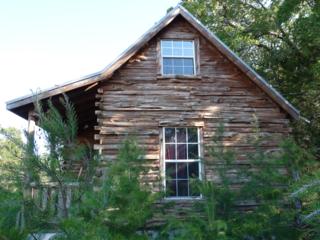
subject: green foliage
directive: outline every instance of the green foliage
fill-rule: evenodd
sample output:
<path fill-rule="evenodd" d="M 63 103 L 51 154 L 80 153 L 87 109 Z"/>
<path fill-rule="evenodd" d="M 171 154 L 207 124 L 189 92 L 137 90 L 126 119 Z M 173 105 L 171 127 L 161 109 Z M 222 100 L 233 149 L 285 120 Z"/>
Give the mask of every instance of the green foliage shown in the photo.
<path fill-rule="evenodd" d="M 246 158 L 250 163 L 247 167 L 235 169 L 238 153 L 229 150 L 223 145 L 224 135 L 224 126 L 220 125 L 209 148 L 210 158 L 202 160 L 205 167 L 215 169 L 218 182 L 207 181 L 194 182 L 192 187 L 198 188 L 202 195 L 202 201 L 196 201 L 192 210 L 185 212 L 183 221 L 174 216 L 163 215 L 168 224 L 157 229 L 161 233 L 152 239 L 290 239 L 316 239 L 319 232 L 319 173 L 310 169 L 317 169 L 313 155 L 300 147 L 291 139 L 286 140 L 281 144 L 280 152 L 269 154 L 263 146 L 265 138 L 261 136 L 256 122 L 256 132 L 249 140 L 250 144 L 255 147 L 254 151 L 248 153 Z M 98 182 L 93 175 L 94 171 L 87 168 L 92 177 L 74 179 L 72 175 L 65 175 L 56 162 L 49 164 L 53 157 L 50 152 L 43 156 L 38 152 L 33 138 L 25 145 L 23 157 L 28 160 L 27 165 L 21 168 L 37 167 L 37 172 L 28 179 L 40 183 L 45 179 L 61 181 L 61 187 L 73 180 L 79 181 L 79 187 L 73 196 L 72 207 L 67 209 L 68 214 L 59 219 L 54 217 L 57 213 L 54 208 L 40 209 L 37 203 L 39 199 L 31 199 L 23 195 L 20 187 L 11 192 L 4 188 L 0 188 L 0 236 L 4 239 L 24 239 L 27 233 L 49 230 L 59 232 L 58 239 L 97 239 L 151 239 L 150 235 L 146 231 L 145 226 L 157 210 L 154 205 L 160 195 L 152 193 L 144 179 L 147 169 L 144 154 L 133 138 L 124 141 L 115 160 L 109 161 L 103 178 Z M 48 143 L 48 149 L 57 149 L 59 161 L 73 161 L 69 157 L 72 150 L 66 149 L 65 143 L 77 150 L 75 138 L 67 138 L 59 133 L 60 138 L 52 134 L 48 138 L 53 139 L 54 144 Z M 58 125 L 66 127 L 65 119 L 60 119 L 55 112 L 54 121 L 62 121 Z M 253 206 L 249 212 L 238 209 L 249 204 Z M 301 209 L 295 208 L 299 199 L 304 203 Z M 57 196 L 52 196 L 53 206 Z M 19 182 L 25 184 L 23 176 Z M 299 178 L 294 177 L 299 170 Z M 47 124 L 50 128 L 55 129 L 52 125 Z"/>
<path fill-rule="evenodd" d="M 47 151 L 45 155 L 39 153 L 33 134 L 27 135 L 28 143 L 24 145 L 16 132 L 1 130 L 6 134 L 2 143 L 16 154 L 12 155 L 6 152 L 0 156 L 7 156 L 8 168 L 1 167 L 1 171 L 9 176 L 11 170 L 19 173 L 17 178 L 2 179 L 0 191 L 0 239 L 24 239 L 29 232 L 55 231 L 59 233 L 58 239 L 97 239 L 151 239 L 150 235 L 146 232 L 146 225 L 158 210 L 153 206 L 161 194 L 152 193 L 143 178 L 148 170 L 142 151 L 134 139 L 129 138 L 123 142 L 116 160 L 109 160 L 103 177 L 99 180 L 95 177 L 95 167 L 99 159 L 87 153 L 86 147 L 79 144 L 76 138 L 76 117 L 70 102 L 66 99 L 61 102 L 69 114 L 63 117 L 50 102 L 48 111 L 44 112 L 40 105 L 38 109 L 39 125 L 46 129 Z M 167 239 L 316 239 L 319 234 L 319 175 L 318 166 L 313 155 L 299 146 L 291 139 L 285 140 L 277 153 L 269 153 L 263 146 L 265 138 L 260 135 L 258 123 L 256 123 L 256 131 L 248 141 L 255 149 L 247 154 L 248 164 L 240 168 L 237 162 L 237 153 L 226 148 L 223 143 L 225 134 L 223 125 L 219 126 L 211 144 L 207 151 L 211 157 L 202 160 L 205 167 L 214 170 L 219 181 L 214 182 L 207 180 L 193 182 L 193 187 L 198 188 L 202 195 L 202 201 L 196 201 L 192 210 L 185 212 L 183 221 L 175 216 L 162 215 L 168 224 L 157 229 L 160 234 L 152 238 Z M 23 190 L 27 189 L 30 183 L 40 186 L 48 181 L 56 183 L 57 192 L 51 196 L 49 207 L 44 209 L 40 207 L 38 197 L 30 198 Z M 67 208 L 66 202 L 57 205 L 58 194 L 67 194 L 66 187 L 77 182 L 77 187 L 73 193 L 72 206 Z M 82 174 L 69 172 L 74 163 L 80 159 L 86 171 Z M 66 211 L 58 219 L 56 207 Z M 252 205 L 251 211 L 238 210 L 247 205 Z M 8 144 L 7 139 L 14 139 L 15 145 Z M 23 161 L 13 160 L 17 154 Z"/>
<path fill-rule="evenodd" d="M 0 240 L 15 240 L 22 239 L 27 236 L 25 231 L 20 231 L 20 229 L 16 227 L 17 225 L 17 221 L 16 217 L 20 210 L 22 202 L 21 199 L 22 199 L 21 192 L 17 191 L 17 189 L 13 190 L 15 191 L 10 191 L 1 187 L 0 188 Z"/>
<path fill-rule="evenodd" d="M 158 194 L 151 194 L 147 182 L 141 184 L 146 170 L 142 151 L 133 139 L 128 139 L 123 143 L 116 160 L 110 161 L 103 177 L 99 180 L 95 175 L 98 158 L 92 155 L 88 148 L 77 141 L 77 122 L 74 108 L 66 97 L 60 103 L 66 114 L 61 114 L 57 107 L 49 101 L 45 111 L 41 103 L 36 103 L 36 115 L 39 125 L 44 131 L 43 135 L 46 142 L 46 153 L 40 153 L 33 133 L 26 134 L 27 140 L 26 145 L 20 141 L 13 146 L 21 151 L 18 151 L 7 142 L 0 142 L 9 146 L 9 150 L 15 150 L 11 153 L 19 152 L 22 161 L 9 161 L 7 173 L 11 176 L 13 167 L 20 166 L 16 170 L 21 171 L 18 178 L 14 179 L 18 186 L 14 192 L 6 178 L 6 185 L 1 183 L 0 194 L 0 199 L 2 203 L 0 207 L 0 236 L 4 239 L 21 239 L 26 237 L 26 233 L 33 233 L 51 231 L 60 233 L 58 238 L 67 239 L 148 239 L 143 228 L 147 220 L 151 218 L 153 213 L 152 205 L 157 198 Z M 53 185 L 56 191 L 52 193 L 46 208 L 41 207 L 41 195 L 30 196 L 30 186 L 36 186 L 40 191 L 47 184 Z M 72 208 L 67 206 L 68 188 L 74 185 L 72 193 Z M 81 163 L 82 169 L 78 172 L 73 172 L 74 165 Z M 11 139 L 14 135 L 6 134 L 4 140 Z M 5 168 L 1 167 L 2 174 Z M 5 152 L 7 157 L 10 152 Z M 62 200 L 58 201 L 59 195 Z"/>
<path fill-rule="evenodd" d="M 280 151 L 269 154 L 263 146 L 265 138 L 261 136 L 257 125 L 256 132 L 249 141 L 251 145 L 255 147 L 254 151 L 248 152 L 246 157 L 250 164 L 242 169 L 236 164 L 237 154 L 225 148 L 222 143 L 224 132 L 222 124 L 215 134 L 212 145 L 208 150 L 211 157 L 204 162 L 206 168 L 216 169 L 219 181 L 215 182 L 205 180 L 197 184 L 203 198 L 202 201 L 196 201 L 192 210 L 186 213 L 184 221 L 174 219 L 169 221 L 162 235 L 176 239 L 184 239 L 188 236 L 192 239 L 288 239 L 301 239 L 306 231 L 297 224 L 297 209 L 294 201 L 289 198 L 295 182 L 291 176 L 294 170 L 307 168 L 314 160 L 311 154 L 294 143 L 292 139 L 285 140 L 281 145 Z M 241 210 L 241 208 L 250 206 L 248 210 Z"/>
<path fill-rule="evenodd" d="M 26 236 L 26 233 L 18 228 L 16 228 L 17 224 L 17 220 L 16 218 L 20 210 L 22 202 L 22 188 L 20 180 L 22 177 L 22 169 L 21 160 L 23 151 L 22 150 L 23 143 L 21 137 L 21 132 L 13 128 L 0 128 L 0 204 L 0 240 L 13 239 L 21 239 Z"/>
<path fill-rule="evenodd" d="M 185 0 L 181 3 L 198 18 L 205 25 L 216 34 L 233 50 L 263 76 L 291 102 L 301 111 L 302 116 L 306 117 L 311 122 L 308 123 L 302 120 L 294 124 L 296 140 L 301 144 L 316 145 L 318 150 L 320 149 L 320 92 L 320 2 L 315 0 L 275 0 L 271 1 L 263 0 Z"/>
<path fill-rule="evenodd" d="M 300 222 L 301 228 L 304 228 L 303 235 L 304 239 L 319 239 L 316 237 L 320 236 L 320 230 L 319 226 L 320 222 L 320 179 L 319 162 L 315 161 L 313 155 L 301 148 L 296 145 L 291 144 L 291 140 L 290 139 L 283 143 L 282 148 L 286 150 L 284 156 L 285 158 L 289 158 L 294 159 L 291 166 L 287 167 L 294 173 L 300 173 L 295 175 L 295 180 L 291 186 L 291 191 L 290 198 L 294 204 L 300 203 L 298 209 L 297 216 Z"/>
<path fill-rule="evenodd" d="M 16 185 L 18 181 L 17 180 L 21 175 L 21 164 L 20 162 L 22 158 L 22 151 L 23 143 L 21 137 L 21 133 L 19 130 L 12 128 L 4 128 L 0 127 L 0 186 L 8 190 L 13 190 L 13 189 L 17 190 L 20 186 Z"/>
<path fill-rule="evenodd" d="M 46 153 L 41 153 L 37 144 L 34 133 L 26 133 L 26 137 L 27 143 L 23 143 L 19 132 L 12 129 L 1 129 L 2 138 L 1 139 L 1 158 L 3 161 L 0 166 L 1 175 L 0 196 L 1 200 L 0 215 L 0 222 L 1 236 L 5 239 L 19 239 L 27 233 L 38 232 L 49 230 L 55 231 L 61 218 L 67 218 L 69 215 L 69 209 L 67 205 L 68 193 L 68 188 L 74 183 L 76 186 L 73 196 L 78 199 L 82 194 L 85 188 L 92 184 L 94 177 L 95 165 L 96 161 L 88 147 L 81 144 L 76 140 L 77 132 L 77 123 L 75 111 L 72 105 L 65 96 L 61 101 L 61 106 L 65 114 L 61 114 L 55 106 L 49 100 L 46 112 L 38 102 L 36 104 L 36 111 L 38 124 L 44 131 L 44 138 L 46 141 Z M 47 207 L 42 207 L 42 197 L 41 192 L 45 190 L 47 184 L 54 186 L 55 192 L 53 192 L 48 200 Z M 79 172 L 70 171 L 76 163 L 82 167 Z M 32 185 L 37 191 L 32 197 L 31 193 L 31 189 Z M 58 201 L 59 195 L 63 201 Z"/>
<path fill-rule="evenodd" d="M 259 147 L 253 153 L 249 154 L 248 158 L 250 162 L 250 169 L 247 170 L 246 177 L 248 180 L 241 189 L 240 194 L 240 198 L 244 201 L 248 201 L 255 205 L 256 205 L 253 211 L 240 214 L 237 218 L 234 225 L 233 229 L 235 236 L 248 236 L 260 239 L 298 239 L 298 234 L 297 230 L 294 226 L 294 217 L 295 209 L 287 202 L 286 198 L 289 193 L 288 188 L 290 182 L 291 176 L 286 173 L 286 169 L 281 155 L 267 154 Z"/>
<path fill-rule="evenodd" d="M 147 220 L 152 217 L 153 209 L 153 204 L 158 196 L 151 193 L 147 185 L 143 185 L 140 180 L 145 172 L 143 153 L 136 143 L 133 139 L 126 139 L 119 151 L 117 159 L 109 163 L 106 172 L 106 176 L 100 187 L 91 191 L 87 191 L 83 196 L 79 205 L 73 209 L 73 217 L 63 222 L 62 227 L 65 233 L 66 239 L 148 239 L 142 232 Z"/>
<path fill-rule="evenodd" d="M 28 138 L 28 148 L 27 148 L 29 160 L 27 161 L 32 167 L 28 172 L 33 172 L 34 175 L 41 175 L 42 179 L 46 179 L 50 182 L 56 182 L 62 186 L 62 184 L 85 181 L 87 176 L 92 176 L 92 172 L 95 162 L 88 146 L 81 144 L 77 141 L 77 119 L 75 109 L 66 96 L 60 102 L 65 112 L 63 116 L 50 100 L 48 103 L 48 110 L 44 111 L 40 103 L 36 102 L 36 110 L 39 127 L 44 130 L 44 139 L 46 143 L 47 154 L 43 155 L 39 154 L 32 133 Z M 83 171 L 84 174 L 74 174 L 71 170 L 80 162 L 86 171 Z"/>

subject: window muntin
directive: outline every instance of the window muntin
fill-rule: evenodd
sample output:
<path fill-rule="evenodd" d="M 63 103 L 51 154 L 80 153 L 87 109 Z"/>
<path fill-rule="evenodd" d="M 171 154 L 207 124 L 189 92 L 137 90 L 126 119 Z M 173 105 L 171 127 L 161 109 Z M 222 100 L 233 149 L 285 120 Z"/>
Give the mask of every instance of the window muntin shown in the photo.
<path fill-rule="evenodd" d="M 167 75 L 173 74 L 178 75 L 195 75 L 195 60 L 194 41 L 190 40 L 161 40 L 161 47 L 162 69 L 162 74 Z"/>
<path fill-rule="evenodd" d="M 164 160 L 165 182 L 164 180 L 166 195 L 167 197 L 172 198 L 198 197 L 201 195 L 192 186 L 192 180 L 200 179 L 200 153 L 199 128 L 164 128 Z"/>

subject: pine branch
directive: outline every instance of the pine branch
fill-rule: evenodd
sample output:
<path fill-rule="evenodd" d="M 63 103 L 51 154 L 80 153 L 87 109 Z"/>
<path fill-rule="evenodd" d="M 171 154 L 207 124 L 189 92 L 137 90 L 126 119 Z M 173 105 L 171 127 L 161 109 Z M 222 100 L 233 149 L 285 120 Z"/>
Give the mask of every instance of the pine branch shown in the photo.
<path fill-rule="evenodd" d="M 296 197 L 300 194 L 304 192 L 309 189 L 309 188 L 314 187 L 318 185 L 320 186 L 320 180 L 315 180 L 317 181 L 314 181 L 308 184 L 304 185 L 296 191 L 291 194 L 290 196 L 292 197 Z"/>
<path fill-rule="evenodd" d="M 320 215 L 320 209 L 318 209 L 314 211 L 307 215 L 302 218 L 303 221 L 307 221 L 310 220 L 318 215 Z"/>

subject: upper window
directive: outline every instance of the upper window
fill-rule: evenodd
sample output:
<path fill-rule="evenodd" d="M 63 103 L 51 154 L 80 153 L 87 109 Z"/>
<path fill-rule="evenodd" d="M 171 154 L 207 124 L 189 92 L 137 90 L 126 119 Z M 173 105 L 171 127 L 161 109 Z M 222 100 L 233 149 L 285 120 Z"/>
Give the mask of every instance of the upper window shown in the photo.
<path fill-rule="evenodd" d="M 200 195 L 192 185 L 192 180 L 200 179 L 200 172 L 199 129 L 197 128 L 164 128 L 164 156 L 165 186 L 166 196 L 171 198 L 192 197 L 199 197 Z"/>
<path fill-rule="evenodd" d="M 168 75 L 172 74 L 177 75 L 195 75 L 195 60 L 194 41 L 190 40 L 161 40 L 161 47 L 162 69 L 162 75 Z"/>

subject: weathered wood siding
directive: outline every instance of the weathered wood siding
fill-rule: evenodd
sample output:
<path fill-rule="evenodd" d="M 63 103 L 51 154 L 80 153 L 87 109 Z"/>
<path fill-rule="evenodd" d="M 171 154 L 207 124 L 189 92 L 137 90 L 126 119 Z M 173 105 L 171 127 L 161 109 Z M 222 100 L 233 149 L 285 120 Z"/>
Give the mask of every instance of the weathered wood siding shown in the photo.
<path fill-rule="evenodd" d="M 247 141 L 254 132 L 254 114 L 257 118 L 261 128 L 261 133 L 271 137 L 263 146 L 270 151 L 277 149 L 278 135 L 287 135 L 290 131 L 288 124 L 289 120 L 287 114 L 282 111 L 279 106 L 275 103 L 214 47 L 207 42 L 189 23 L 179 17 L 152 40 L 133 58 L 115 73 L 112 78 L 103 82 L 98 90 L 97 101 L 97 133 L 95 137 L 99 143 L 94 146 L 100 150 L 106 162 L 115 158 L 120 144 L 128 134 L 135 134 L 138 141 L 146 151 L 146 156 L 150 165 L 150 170 L 147 178 L 149 183 L 154 183 L 155 191 L 159 186 L 159 180 L 161 169 L 161 161 L 160 154 L 161 144 L 160 133 L 163 126 L 201 126 L 204 146 L 204 158 L 209 158 L 206 148 L 211 144 L 213 136 L 220 122 L 225 124 L 225 135 L 224 142 L 225 146 L 234 148 L 238 153 L 237 166 L 246 163 L 245 153 L 254 149 Z M 160 38 L 170 38 L 179 39 L 183 38 L 194 39 L 198 42 L 198 76 L 194 78 L 164 78 L 159 75 L 158 43 Z M 206 176 L 211 179 L 215 179 L 214 166 L 204 166 Z"/>

